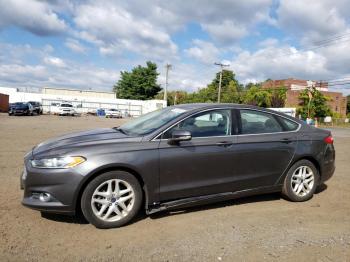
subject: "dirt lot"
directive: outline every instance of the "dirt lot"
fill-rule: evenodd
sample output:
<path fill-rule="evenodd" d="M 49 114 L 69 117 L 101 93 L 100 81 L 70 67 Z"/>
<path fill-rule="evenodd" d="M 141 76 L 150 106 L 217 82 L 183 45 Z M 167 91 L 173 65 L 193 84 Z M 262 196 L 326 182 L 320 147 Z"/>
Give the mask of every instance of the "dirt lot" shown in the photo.
<path fill-rule="evenodd" d="M 158 214 L 151 217 L 141 215 L 137 221 L 130 225 L 122 228 L 109 230 L 98 230 L 82 220 L 63 216 L 42 217 L 40 213 L 20 206 L 22 192 L 19 188 L 19 177 L 23 163 L 23 155 L 36 144 L 50 137 L 73 131 L 91 128 L 117 126 L 121 120 L 86 117 L 75 118 L 54 116 L 10 117 L 4 114 L 0 115 L 0 261 L 62 261 L 96 261 L 141 261 L 259 261 L 263 260 L 274 261 L 350 261 L 350 129 L 334 130 L 337 158 L 336 162 L 337 168 L 335 175 L 310 202 L 292 203 L 281 199 L 278 194 L 247 198 L 198 208 L 193 208 L 180 212 Z"/>

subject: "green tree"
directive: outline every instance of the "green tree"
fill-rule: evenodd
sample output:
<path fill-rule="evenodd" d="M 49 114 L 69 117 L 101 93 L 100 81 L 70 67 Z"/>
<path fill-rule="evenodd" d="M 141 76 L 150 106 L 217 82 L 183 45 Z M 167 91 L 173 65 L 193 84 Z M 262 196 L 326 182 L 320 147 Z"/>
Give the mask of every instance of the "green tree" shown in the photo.
<path fill-rule="evenodd" d="M 348 95 L 347 98 L 347 113 L 350 113 L 350 95 Z"/>
<path fill-rule="evenodd" d="M 286 96 L 287 92 L 287 88 L 283 87 L 279 87 L 275 88 L 272 88 L 268 90 L 271 92 L 271 107 L 274 108 L 281 108 L 285 106 Z"/>
<path fill-rule="evenodd" d="M 240 91 L 241 89 L 237 81 L 231 80 L 228 85 L 229 86 L 225 87 L 221 95 L 221 102 L 226 103 L 241 103 L 241 93 Z"/>
<path fill-rule="evenodd" d="M 272 94 L 270 90 L 260 88 L 259 85 L 255 85 L 257 86 L 249 86 L 251 87 L 247 90 L 246 91 L 244 96 L 243 97 L 243 102 L 247 104 L 253 105 L 261 107 L 270 107 L 271 105 Z"/>
<path fill-rule="evenodd" d="M 312 88 L 310 91 L 306 89 L 301 92 L 299 96 L 300 104 L 299 102 L 300 107 L 298 109 L 298 114 L 300 114 L 304 119 L 308 117 L 312 118 L 317 117 L 324 117 L 332 115 L 330 108 L 327 104 L 328 98 L 315 88 Z M 310 97 L 310 93 L 311 95 L 311 100 Z"/>
<path fill-rule="evenodd" d="M 168 105 L 180 104 L 187 103 L 187 101 L 189 94 L 185 91 L 168 91 L 167 94 L 167 99 Z M 164 97 L 164 92 L 162 91 L 155 96 L 156 99 L 161 99 L 161 101 Z"/>
<path fill-rule="evenodd" d="M 233 71 L 227 70 L 223 70 L 222 76 L 221 91 L 221 102 L 228 103 L 238 103 L 241 101 L 240 97 L 240 93 L 243 88 L 235 78 Z M 185 103 L 201 103 L 199 102 L 213 103 L 217 102 L 218 98 L 218 90 L 220 79 L 220 72 L 218 72 L 215 77 L 210 84 L 207 85 L 207 87 L 199 89 L 198 91 L 187 95 L 183 101 Z"/>
<path fill-rule="evenodd" d="M 135 99 L 144 100 L 154 98 L 162 88 L 157 83 L 157 76 L 158 78 L 157 65 L 149 61 L 146 63 L 146 67 L 139 65 L 137 67 L 133 68 L 131 72 L 123 71 L 122 70 L 120 79 L 114 86 L 114 92 L 116 92 L 118 98 L 129 99 Z"/>

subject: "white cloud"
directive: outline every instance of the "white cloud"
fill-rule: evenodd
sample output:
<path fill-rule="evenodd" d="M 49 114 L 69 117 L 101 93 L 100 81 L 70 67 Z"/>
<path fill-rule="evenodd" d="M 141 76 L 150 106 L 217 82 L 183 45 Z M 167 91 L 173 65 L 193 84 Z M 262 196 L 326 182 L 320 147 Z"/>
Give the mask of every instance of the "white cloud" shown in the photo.
<path fill-rule="evenodd" d="M 273 46 L 277 46 L 279 44 L 279 40 L 274 38 L 267 38 L 265 39 L 258 44 L 261 47 L 265 47 L 265 48 Z"/>
<path fill-rule="evenodd" d="M 0 0 L 0 28 L 11 26 L 16 26 L 24 29 L 41 36 L 55 34 L 64 32 L 67 29 L 67 25 L 64 20 L 59 18 L 57 14 L 52 10 L 48 4 L 42 1 L 28 0 L 14 0 L 8 1 L 4 0 Z"/>
<path fill-rule="evenodd" d="M 175 56 L 177 52 L 177 47 L 168 34 L 155 25 L 148 22 L 140 17 L 136 17 L 132 14 L 118 6 L 108 2 L 100 3 L 90 2 L 92 3 L 80 5 L 76 9 L 74 20 L 78 29 L 81 31 L 80 35 L 84 40 L 92 42 L 98 45 L 102 53 L 107 54 L 119 53 L 122 51 L 127 51 L 143 55 L 144 57 L 155 58 L 161 58 L 165 56 L 170 57 Z"/>
<path fill-rule="evenodd" d="M 34 48 L 28 45 L 14 45 L 0 44 L 0 60 L 4 60 L 0 64 L 0 85 L 17 87 L 19 86 L 40 87 L 47 86 L 86 89 L 91 88 L 98 90 L 112 90 L 113 84 L 118 80 L 119 76 L 118 70 L 111 70 L 95 66 L 89 63 L 83 64 L 71 61 L 64 61 L 61 58 L 50 55 L 51 49 L 46 46 L 39 48 Z M 27 59 L 38 62 L 35 64 L 26 63 Z"/>
<path fill-rule="evenodd" d="M 322 40 L 333 35 L 345 32 L 348 28 L 347 20 L 349 15 L 350 9 L 349 3 L 347 1 L 339 0 L 325 0 L 321 1 L 317 0 L 306 1 L 300 0 L 285 0 L 281 2 L 277 11 L 278 17 L 278 25 L 283 29 L 287 30 L 295 35 L 303 38 L 303 42 L 308 43 Z"/>
<path fill-rule="evenodd" d="M 197 91 L 198 89 L 206 86 L 215 77 L 215 73 L 217 69 L 213 66 L 187 64 L 183 63 L 175 63 L 169 73 L 169 90 L 185 90 L 189 92 Z M 158 81 L 163 87 L 165 84 L 165 67 L 159 68 L 160 75 Z"/>
<path fill-rule="evenodd" d="M 196 59 L 203 63 L 208 64 L 212 64 L 215 62 L 219 55 L 219 49 L 215 47 L 213 43 L 205 41 L 199 39 L 195 39 L 194 41 L 193 39 L 193 47 L 190 48 L 185 50 L 185 52 L 188 56 Z"/>
<path fill-rule="evenodd" d="M 43 61 L 44 61 L 44 63 L 48 65 L 57 67 L 61 68 L 66 67 L 66 63 L 60 58 L 56 57 L 45 57 Z"/>
<path fill-rule="evenodd" d="M 71 50 L 77 53 L 86 53 L 87 49 L 77 40 L 76 39 L 68 38 L 65 43 L 65 46 L 69 48 Z"/>
<path fill-rule="evenodd" d="M 279 78 L 294 77 L 308 79 L 332 79 L 347 76 L 350 66 L 350 43 L 344 39 L 332 45 L 309 51 L 302 49 L 298 50 L 286 42 L 292 40 L 294 45 L 303 44 L 307 46 L 337 34 L 350 33 L 349 20 L 350 6 L 347 0 L 327 0 L 319 1 L 285 0 L 277 2 L 270 0 L 233 1 L 221 0 L 164 1 L 134 0 L 116 2 L 111 0 L 90 0 L 84 1 L 62 0 L 43 1 L 31 0 L 16 0 L 8 1 L 0 0 L 0 29 L 12 26 L 16 26 L 40 36 L 60 34 L 67 31 L 66 39 L 57 41 L 74 52 L 87 54 L 95 48 L 102 56 L 103 60 L 113 57 L 113 62 L 105 63 L 115 68 L 107 69 L 90 64 L 76 62 L 58 56 L 50 45 L 37 48 L 25 43 L 21 45 L 0 44 L 0 83 L 40 86 L 47 85 L 85 88 L 92 86 L 97 89 L 110 89 L 118 78 L 120 69 L 127 70 L 149 59 L 156 60 L 161 72 L 159 82 L 164 84 L 164 69 L 162 65 L 167 61 L 175 65 L 170 73 L 170 89 L 183 89 L 190 91 L 203 87 L 213 79 L 218 68 L 211 64 L 222 58 L 230 58 L 231 67 L 242 82 L 265 80 L 267 78 Z M 255 26 L 261 23 L 275 25 L 285 35 L 285 39 L 277 38 L 263 39 L 264 35 L 257 32 Z M 262 41 L 249 51 L 242 49 L 244 45 L 239 46 L 243 37 L 258 35 Z M 192 28 L 189 24 L 198 26 L 204 31 L 205 39 L 198 39 L 203 32 L 196 31 L 195 39 L 191 39 Z M 196 61 L 186 64 L 179 59 L 183 55 Z M 179 53 L 177 43 L 181 46 L 191 44 L 188 48 Z M 185 38 L 175 43 L 175 37 L 185 33 Z M 276 12 L 277 17 L 272 19 L 269 14 Z M 69 25 L 63 18 L 69 16 Z M 277 6 L 277 10 L 271 10 L 271 6 Z"/>
<path fill-rule="evenodd" d="M 177 1 L 154 1 L 152 2 L 144 0 L 130 0 L 122 3 L 123 7 L 136 17 L 141 17 L 148 20 L 152 24 L 162 27 L 168 32 L 172 32 L 183 28 L 188 22 L 195 22 L 201 25 L 202 28 L 209 33 L 213 40 L 225 45 L 230 44 L 245 36 L 249 30 L 258 22 L 271 22 L 269 10 L 273 0 L 228 1 L 226 0 L 201 0 L 183 1 L 180 3 Z"/>
<path fill-rule="evenodd" d="M 284 48 L 278 47 L 272 47 L 270 48 L 261 49 L 253 53 L 247 51 L 243 52 L 231 63 L 231 67 L 241 79 L 257 79 L 260 81 L 266 80 L 267 78 L 278 79 L 282 79 L 290 77 L 296 77 L 304 79 L 324 79 L 324 76 L 330 74 L 326 68 L 326 64 L 327 60 L 323 57 L 313 52 L 298 52 L 295 48 L 285 47 Z"/>
<path fill-rule="evenodd" d="M 16 87 L 21 86 L 40 87 L 47 86 L 60 87 L 84 89 L 92 88 L 95 90 L 107 90 L 111 91 L 114 83 L 118 80 L 119 74 L 111 70 L 89 66 L 72 66 L 68 68 L 59 68 L 54 69 L 41 65 L 29 65 L 8 64 L 4 65 L 0 65 L 0 84 L 6 86 L 12 86 Z"/>
<path fill-rule="evenodd" d="M 273 46 L 261 48 L 255 52 L 243 51 L 231 63 L 231 69 L 235 71 L 240 80 L 245 83 L 253 80 L 258 81 L 263 81 L 268 78 L 277 79 L 282 79 L 292 77 L 303 79 L 320 80 L 335 79 L 348 76 L 349 74 L 347 69 L 350 67 L 350 45 L 341 42 L 341 43 L 320 49 L 316 51 L 302 51 L 290 46 Z"/>
<path fill-rule="evenodd" d="M 33 86 L 33 81 L 43 81 L 47 79 L 46 70 L 44 66 L 38 65 L 30 65 L 10 64 L 0 64 L 0 75 L 1 83 L 5 85 L 18 85 L 22 86 L 27 85 Z"/>
<path fill-rule="evenodd" d="M 203 28 L 215 39 L 219 40 L 219 42 L 227 44 L 231 44 L 247 35 L 248 33 L 246 25 L 240 24 L 238 24 L 233 21 L 229 20 L 225 20 L 225 21 L 216 24 L 212 23 L 207 23 L 203 24 Z"/>

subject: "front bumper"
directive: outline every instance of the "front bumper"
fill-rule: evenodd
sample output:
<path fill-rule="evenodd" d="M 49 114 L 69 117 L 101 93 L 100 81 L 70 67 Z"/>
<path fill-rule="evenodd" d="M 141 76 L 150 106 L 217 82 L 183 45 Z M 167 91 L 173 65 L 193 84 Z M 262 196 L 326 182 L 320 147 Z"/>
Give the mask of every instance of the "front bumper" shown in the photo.
<path fill-rule="evenodd" d="M 26 175 L 21 174 L 21 186 L 24 190 L 24 194 L 22 204 L 27 207 L 37 210 L 47 212 L 70 214 L 74 214 L 76 209 L 76 201 L 80 186 L 83 183 L 84 177 L 79 171 L 79 169 L 71 168 L 73 169 L 44 169 L 32 168 L 27 160 L 26 162 L 25 169 Z M 47 193 L 52 197 L 47 202 L 40 200 L 37 196 L 41 193 Z"/>
<path fill-rule="evenodd" d="M 29 114 L 29 111 L 25 110 L 19 110 L 15 111 L 12 111 L 12 114 L 15 115 L 25 115 Z"/>

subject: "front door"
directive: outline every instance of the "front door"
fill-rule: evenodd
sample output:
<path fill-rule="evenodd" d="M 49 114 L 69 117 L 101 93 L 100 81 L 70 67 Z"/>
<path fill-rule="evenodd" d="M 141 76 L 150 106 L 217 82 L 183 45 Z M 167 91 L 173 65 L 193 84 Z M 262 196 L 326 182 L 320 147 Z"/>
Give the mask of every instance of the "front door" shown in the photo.
<path fill-rule="evenodd" d="M 159 144 L 160 164 L 160 200 L 163 201 L 181 198 L 213 194 L 217 193 L 230 191 L 230 182 L 235 172 L 235 168 L 233 156 L 231 149 L 235 142 L 235 136 L 231 135 L 232 124 L 231 109 L 219 109 L 198 113 L 183 120 L 164 133 Z M 183 141 L 178 144 L 172 145 L 167 142 L 174 130 L 183 130 L 190 131 L 193 138 L 189 141 Z"/>

